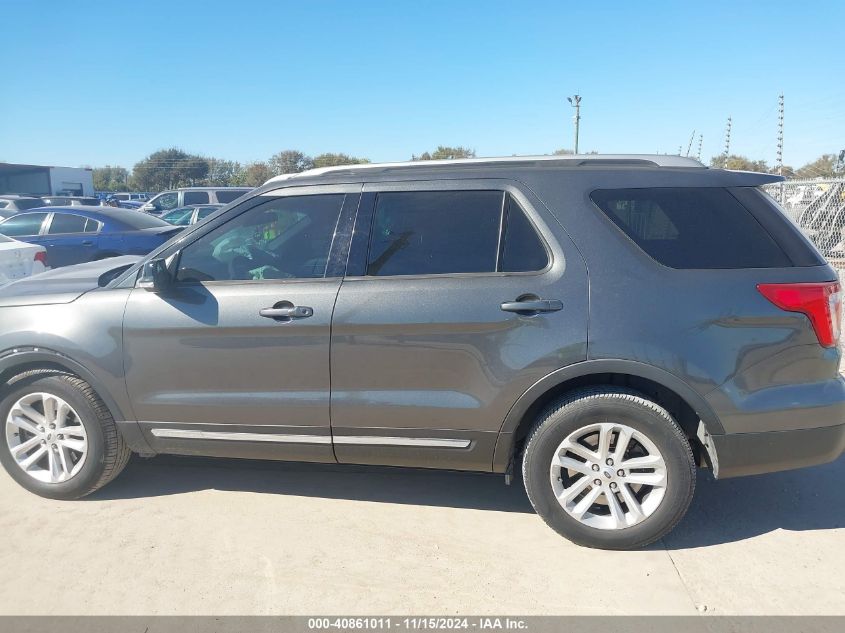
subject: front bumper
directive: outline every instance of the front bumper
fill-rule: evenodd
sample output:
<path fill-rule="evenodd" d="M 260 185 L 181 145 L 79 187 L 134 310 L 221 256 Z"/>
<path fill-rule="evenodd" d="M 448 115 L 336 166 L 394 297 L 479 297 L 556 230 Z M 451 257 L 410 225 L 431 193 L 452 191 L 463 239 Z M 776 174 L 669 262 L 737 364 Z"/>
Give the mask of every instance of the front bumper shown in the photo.
<path fill-rule="evenodd" d="M 709 437 L 718 458 L 718 471 L 717 475 L 719 479 L 772 472 L 813 466 L 834 461 L 845 451 L 845 424 L 838 425 L 795 430 L 713 435 Z"/>

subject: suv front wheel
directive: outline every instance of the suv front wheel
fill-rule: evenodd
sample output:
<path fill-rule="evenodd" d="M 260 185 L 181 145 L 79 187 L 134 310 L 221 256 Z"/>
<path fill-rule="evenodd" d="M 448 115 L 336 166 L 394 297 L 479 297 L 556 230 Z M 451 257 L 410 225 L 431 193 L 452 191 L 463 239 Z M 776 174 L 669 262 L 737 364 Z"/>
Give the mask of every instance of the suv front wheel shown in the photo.
<path fill-rule="evenodd" d="M 609 387 L 585 389 L 565 396 L 547 408 L 530 431 L 525 446 L 522 468 L 525 487 L 532 505 L 547 525 L 579 545 L 608 549 L 625 549 L 644 546 L 664 536 L 681 520 L 689 505 L 695 488 L 695 463 L 687 437 L 669 413 L 657 404 L 632 391 Z"/>
<path fill-rule="evenodd" d="M 35 370 L 21 375 L 5 389 L 0 406 L 0 420 L 4 425 L 3 441 L 0 447 L 0 461 L 8 473 L 24 488 L 41 496 L 56 499 L 76 499 L 97 490 L 119 474 L 128 461 L 131 453 L 117 429 L 111 413 L 90 385 L 77 377 L 45 370 Z"/>

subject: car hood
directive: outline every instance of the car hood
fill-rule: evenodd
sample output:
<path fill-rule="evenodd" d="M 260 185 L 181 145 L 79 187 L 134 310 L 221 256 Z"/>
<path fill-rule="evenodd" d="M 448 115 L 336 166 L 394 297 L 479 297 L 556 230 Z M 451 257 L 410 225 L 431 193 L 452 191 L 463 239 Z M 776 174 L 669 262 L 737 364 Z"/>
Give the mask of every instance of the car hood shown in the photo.
<path fill-rule="evenodd" d="M 132 256 L 128 255 L 54 269 L 40 274 L 14 281 L 0 287 L 0 307 L 27 305 L 66 303 L 73 301 L 86 292 L 99 287 L 98 280 L 103 274 L 118 268 L 127 268 L 141 260 L 143 256 Z"/>

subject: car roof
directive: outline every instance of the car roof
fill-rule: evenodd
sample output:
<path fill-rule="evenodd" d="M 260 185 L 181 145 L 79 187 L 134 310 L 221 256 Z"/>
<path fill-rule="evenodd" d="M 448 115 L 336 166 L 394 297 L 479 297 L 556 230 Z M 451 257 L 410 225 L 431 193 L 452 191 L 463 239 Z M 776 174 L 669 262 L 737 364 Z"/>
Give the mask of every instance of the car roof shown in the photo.
<path fill-rule="evenodd" d="M 25 213 L 40 212 L 40 213 L 61 212 L 80 215 L 103 221 L 108 220 L 122 220 L 140 212 L 132 209 L 124 209 L 112 207 L 106 207 L 90 205 L 74 205 L 72 206 L 50 206 L 38 207 L 19 212 L 15 215 L 21 215 Z"/>
<path fill-rule="evenodd" d="M 626 175 L 625 181 L 636 175 L 636 181 L 648 181 L 663 184 L 651 186 L 671 186 L 675 183 L 685 182 L 687 186 L 754 186 L 784 180 L 779 175 L 709 168 L 695 159 L 680 156 L 660 155 L 607 155 L 593 155 L 535 156 L 386 163 L 358 164 L 314 169 L 294 174 L 284 174 L 268 180 L 261 188 L 260 193 L 280 187 L 358 182 L 373 182 L 477 178 L 498 178 L 523 179 L 559 175 L 594 185 L 601 182 L 606 185 L 615 179 L 614 174 Z"/>
<path fill-rule="evenodd" d="M 482 167 L 526 167 L 536 165 L 547 167 L 573 168 L 587 166 L 650 167 L 681 167 L 707 169 L 705 165 L 695 159 L 681 156 L 652 154 L 591 154 L 589 155 L 519 156 L 484 158 L 473 158 L 446 160 L 427 160 L 380 163 L 367 163 L 316 168 L 297 173 L 280 175 L 270 179 L 267 183 L 282 181 L 291 179 L 345 173 L 376 173 L 388 171 L 424 170 L 429 169 L 436 170 L 469 166 Z"/>
<path fill-rule="evenodd" d="M 167 191 L 206 191 L 229 190 L 242 190 L 249 191 L 253 188 L 244 186 L 206 186 L 202 187 L 183 187 Z M 167 193 L 163 191 L 162 193 Z"/>

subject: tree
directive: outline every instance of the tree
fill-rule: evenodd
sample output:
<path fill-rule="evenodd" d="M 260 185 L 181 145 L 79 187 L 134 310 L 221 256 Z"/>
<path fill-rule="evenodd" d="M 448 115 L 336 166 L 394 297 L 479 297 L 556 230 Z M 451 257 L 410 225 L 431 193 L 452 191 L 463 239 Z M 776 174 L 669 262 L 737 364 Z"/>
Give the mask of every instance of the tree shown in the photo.
<path fill-rule="evenodd" d="M 433 152 L 425 152 L 418 156 L 413 154 L 411 160 L 415 161 L 422 160 L 450 160 L 464 158 L 472 158 L 476 157 L 475 150 L 463 147 L 463 146 L 452 147 L 439 145 Z"/>
<path fill-rule="evenodd" d="M 269 159 L 268 164 L 269 168 L 276 175 L 294 173 L 298 173 L 306 170 L 312 168 L 314 160 L 300 151 L 288 149 L 280 152 L 274 155 Z"/>
<path fill-rule="evenodd" d="M 567 155 L 574 155 L 574 151 L 570 149 L 562 148 L 563 149 L 558 149 L 554 151 L 554 155 L 560 155 L 558 156 Z"/>
<path fill-rule="evenodd" d="M 156 151 L 137 163 L 133 169 L 133 179 L 139 188 L 150 191 L 159 191 L 184 186 L 190 186 L 203 181 L 209 174 L 209 163 L 207 159 L 200 156 L 189 154 L 177 148 L 171 148 Z"/>
<path fill-rule="evenodd" d="M 258 161 L 248 164 L 239 171 L 234 177 L 231 184 L 235 185 L 255 187 L 262 185 L 271 178 L 276 175 L 270 168 L 266 162 Z"/>
<path fill-rule="evenodd" d="M 797 170 L 794 175 L 798 178 L 817 178 L 821 177 L 826 178 L 840 177 L 845 176 L 845 168 L 838 162 L 836 154 L 824 154 L 816 160 L 806 164 Z"/>
<path fill-rule="evenodd" d="M 92 174 L 94 189 L 97 191 L 110 191 L 123 190 L 128 188 L 129 180 L 129 171 L 123 167 L 106 165 L 106 166 L 92 169 Z"/>
<path fill-rule="evenodd" d="M 244 169 L 239 162 L 213 158 L 208 158 L 209 170 L 206 180 L 206 184 L 210 186 L 229 186 L 234 185 L 239 173 Z"/>
<path fill-rule="evenodd" d="M 769 172 L 768 163 L 764 160 L 753 160 L 741 155 L 730 155 L 726 157 L 724 154 L 713 157 L 710 162 L 711 167 L 715 167 L 733 170 L 763 172 Z"/>
<path fill-rule="evenodd" d="M 316 168 L 321 167 L 325 167 L 356 164 L 365 164 L 370 162 L 370 159 L 364 158 L 352 157 L 343 153 L 325 153 L 314 157 L 312 166 Z"/>

